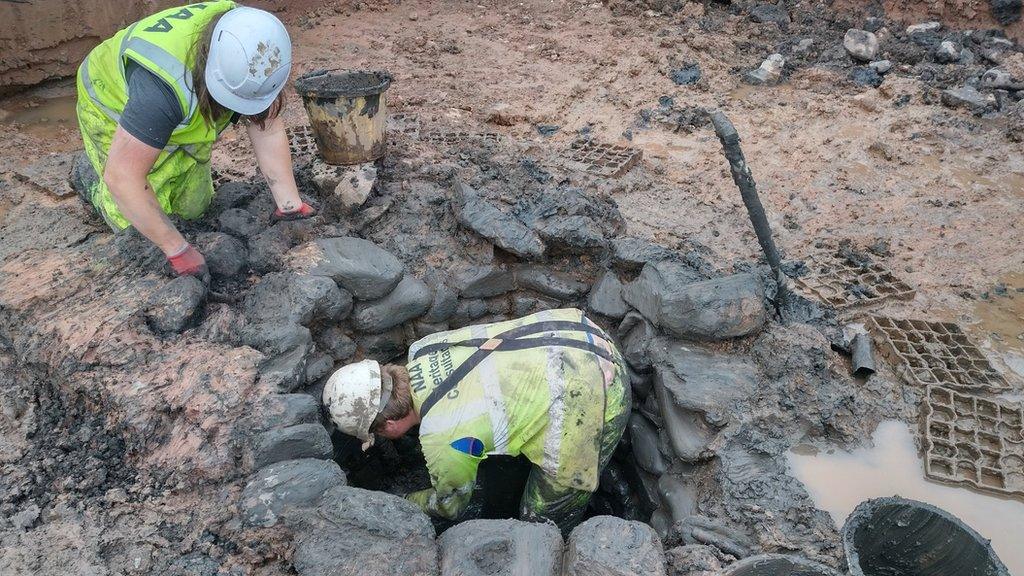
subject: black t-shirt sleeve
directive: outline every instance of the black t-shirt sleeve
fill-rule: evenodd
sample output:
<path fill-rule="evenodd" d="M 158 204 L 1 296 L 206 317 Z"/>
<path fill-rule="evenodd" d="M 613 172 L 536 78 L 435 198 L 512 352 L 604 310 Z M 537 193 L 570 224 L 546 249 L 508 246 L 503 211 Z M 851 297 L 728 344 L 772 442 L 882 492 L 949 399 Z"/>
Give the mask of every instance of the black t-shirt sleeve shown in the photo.
<path fill-rule="evenodd" d="M 124 130 L 149 146 L 160 149 L 165 147 L 173 131 L 184 118 L 180 103 L 173 89 L 158 76 L 135 62 L 128 60 L 125 71 L 128 89 L 128 98 L 119 123 Z"/>

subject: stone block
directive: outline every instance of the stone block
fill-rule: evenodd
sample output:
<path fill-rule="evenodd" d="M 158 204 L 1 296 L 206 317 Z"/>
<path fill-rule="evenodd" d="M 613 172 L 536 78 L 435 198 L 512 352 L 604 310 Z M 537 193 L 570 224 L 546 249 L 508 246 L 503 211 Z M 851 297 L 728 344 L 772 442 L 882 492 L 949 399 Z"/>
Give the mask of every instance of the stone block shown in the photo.
<path fill-rule="evenodd" d="M 306 458 L 279 462 L 265 467 L 252 475 L 242 492 L 239 502 L 240 517 L 247 526 L 274 527 L 282 518 L 286 523 L 290 515 L 315 506 L 325 491 L 333 487 L 346 485 L 346 476 L 337 463 L 330 460 Z"/>
<path fill-rule="evenodd" d="M 441 573 L 445 576 L 486 576 L 499 574 L 541 576 L 556 576 L 560 574 L 563 549 L 563 541 L 560 531 L 552 524 L 531 523 L 514 520 L 471 520 L 459 524 L 447 530 L 438 540 L 441 557 Z"/>
<path fill-rule="evenodd" d="M 597 516 L 586 521 L 574 529 L 570 537 L 564 565 L 564 576 L 632 576 L 640 574 L 651 576 L 666 576 L 666 567 L 661 540 L 650 526 L 640 522 L 624 520 L 613 516 Z"/>
<path fill-rule="evenodd" d="M 256 438 L 256 443 L 254 453 L 254 461 L 255 467 L 260 468 L 282 461 L 306 458 L 329 459 L 333 456 L 333 446 L 327 431 L 320 423 L 308 423 L 262 432 Z"/>

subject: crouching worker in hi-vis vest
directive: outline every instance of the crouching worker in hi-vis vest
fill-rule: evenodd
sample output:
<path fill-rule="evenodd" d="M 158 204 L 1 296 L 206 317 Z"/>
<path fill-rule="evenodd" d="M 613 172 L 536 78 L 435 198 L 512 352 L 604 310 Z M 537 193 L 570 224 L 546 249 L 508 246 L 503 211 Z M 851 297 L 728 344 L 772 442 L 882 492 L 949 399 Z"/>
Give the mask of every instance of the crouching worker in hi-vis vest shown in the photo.
<path fill-rule="evenodd" d="M 371 446 L 375 434 L 393 440 L 416 426 L 433 487 L 407 496 L 426 512 L 454 520 L 465 510 L 474 489 L 479 464 L 490 455 L 524 455 L 533 465 L 520 501 L 520 519 L 535 521 L 552 520 L 565 534 L 578 523 L 624 430 L 631 408 L 631 394 L 623 358 L 606 334 L 577 309 L 550 310 L 511 321 L 475 326 L 436 334 L 417 341 L 410 349 L 407 366 L 384 365 L 368 360 L 342 367 L 327 380 L 322 400 L 340 431 L 364 440 L 363 450 Z"/>
<path fill-rule="evenodd" d="M 282 23 L 270 13 L 224 1 L 211 1 L 165 10 L 130 25 L 93 49 L 77 71 L 77 114 L 87 157 L 98 178 L 80 192 L 116 232 L 132 226 L 163 251 L 176 274 L 205 275 L 205 258 L 188 244 L 168 217 L 169 213 L 188 220 L 202 216 L 214 195 L 210 169 L 211 145 L 230 123 L 243 119 L 260 169 L 269 185 L 277 207 L 273 219 L 309 218 L 316 212 L 301 201 L 294 179 L 287 137 L 279 114 L 283 104 L 282 91 L 291 69 L 291 41 Z"/>

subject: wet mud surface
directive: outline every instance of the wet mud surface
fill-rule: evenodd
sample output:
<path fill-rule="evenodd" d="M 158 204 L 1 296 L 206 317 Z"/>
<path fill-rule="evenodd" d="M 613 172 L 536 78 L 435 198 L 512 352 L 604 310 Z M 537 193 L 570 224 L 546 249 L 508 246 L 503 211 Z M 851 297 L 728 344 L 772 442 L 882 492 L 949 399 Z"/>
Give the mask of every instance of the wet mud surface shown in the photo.
<path fill-rule="evenodd" d="M 980 116 L 943 106 L 939 94 L 978 72 L 969 65 L 938 65 L 928 49 L 939 37 L 915 43 L 895 23 L 886 49 L 899 68 L 878 88 L 858 86 L 841 42 L 848 27 L 864 25 L 863 16 L 793 3 L 784 23 L 751 17 L 751 6 L 690 3 L 651 16 L 614 2 L 602 7 L 533 3 L 494 10 L 444 4 L 324 8 L 286 16 L 296 44 L 296 72 L 333 67 L 340 57 L 354 68 L 389 69 L 398 79 L 387 96 L 400 112 L 417 116 L 418 131 L 391 133 L 373 191 L 361 206 L 311 222 L 268 224 L 273 205 L 241 130 L 229 131 L 215 152 L 219 194 L 207 217 L 181 226 L 186 236 L 203 245 L 216 273 L 208 290 L 193 292 L 199 308 L 155 310 L 148 304 L 170 285 L 159 254 L 135 237 L 113 237 L 77 198 L 56 196 L 23 169 L 37 160 L 23 150 L 75 150 L 74 130 L 6 128 L 0 180 L 0 452 L 0 573 L 53 573 L 65 565 L 99 573 L 252 574 L 290 573 L 293 544 L 287 531 L 254 529 L 239 522 L 235 502 L 255 464 L 251 446 L 279 415 L 266 400 L 280 390 L 317 396 L 330 369 L 360 354 L 399 359 L 415 337 L 453 325 L 484 322 L 562 305 L 595 306 L 572 282 L 591 287 L 611 269 L 621 284 L 641 278 L 644 260 L 623 253 L 620 237 L 648 241 L 674 257 L 649 278 L 696 282 L 741 272 L 775 291 L 704 111 L 721 106 L 735 122 L 778 242 L 794 276 L 819 252 L 883 267 L 915 289 L 914 299 L 872 303 L 871 313 L 960 322 L 982 342 L 1018 394 L 1022 380 L 1012 372 L 1019 268 L 1024 160 L 1016 143 L 1014 102 Z M 868 444 L 879 422 L 896 419 L 915 426 L 924 388 L 908 385 L 884 362 L 870 378 L 853 378 L 843 324 L 863 321 L 864 307 L 835 312 L 801 296 L 765 319 L 762 329 L 726 341 L 688 342 L 662 338 L 636 359 L 634 425 L 607 471 L 589 512 L 651 522 L 667 550 L 710 545 L 725 562 L 761 553 L 794 553 L 839 570 L 846 562 L 838 523 L 791 471 L 790 450 L 805 443 L 851 449 Z M 294 250 L 319 238 L 364 237 L 395 256 L 404 274 L 422 280 L 434 295 L 428 310 L 410 304 L 409 320 L 363 333 L 329 319 L 361 310 L 364 323 L 378 320 L 365 306 L 312 281 L 293 280 Z M 330 447 L 352 486 L 403 495 L 428 483 L 415 442 L 383 443 L 364 455 L 337 432 Z M 584 138 L 643 152 L 620 174 L 604 177 L 573 166 L 574 143 Z M 782 85 L 745 86 L 741 76 L 776 50 L 788 56 Z M 598 318 L 628 346 L 644 329 L 619 321 L 630 307 Z M 302 193 L 313 202 L 325 202 L 306 157 L 295 166 Z M 997 47 L 998 33 L 968 37 L 949 31 L 979 52 Z M 701 70 L 696 82 L 678 84 L 670 73 L 696 62 Z M 567 275 L 555 281 L 523 272 L 531 261 Z M 286 123 L 306 124 L 298 99 L 292 94 Z M 258 294 L 275 273 L 286 290 Z M 853 298 L 869 295 L 870 286 L 842 286 Z M 341 27 L 351 31 L 345 41 L 319 31 Z"/>

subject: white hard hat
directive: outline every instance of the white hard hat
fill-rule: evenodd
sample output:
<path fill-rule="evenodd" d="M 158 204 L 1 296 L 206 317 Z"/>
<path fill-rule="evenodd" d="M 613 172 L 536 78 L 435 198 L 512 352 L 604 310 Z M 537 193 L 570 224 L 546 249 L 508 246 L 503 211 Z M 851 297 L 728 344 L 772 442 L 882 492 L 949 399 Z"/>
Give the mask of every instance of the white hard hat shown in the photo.
<path fill-rule="evenodd" d="M 292 54 L 291 42 L 287 30 L 278 18 L 266 11 L 247 7 L 237 7 L 226 12 L 219 20 L 214 30 L 204 76 L 210 95 L 221 105 L 242 115 L 253 115 L 267 110 L 283 88 L 290 73 Z"/>
<path fill-rule="evenodd" d="M 362 450 L 365 450 L 372 446 L 374 438 L 369 429 L 374 420 L 387 404 L 392 392 L 392 380 L 387 374 L 383 374 L 379 363 L 373 360 L 367 359 L 360 362 L 347 365 L 334 372 L 329 378 L 323 390 L 322 400 L 336 426 L 345 433 L 363 440 Z"/>

